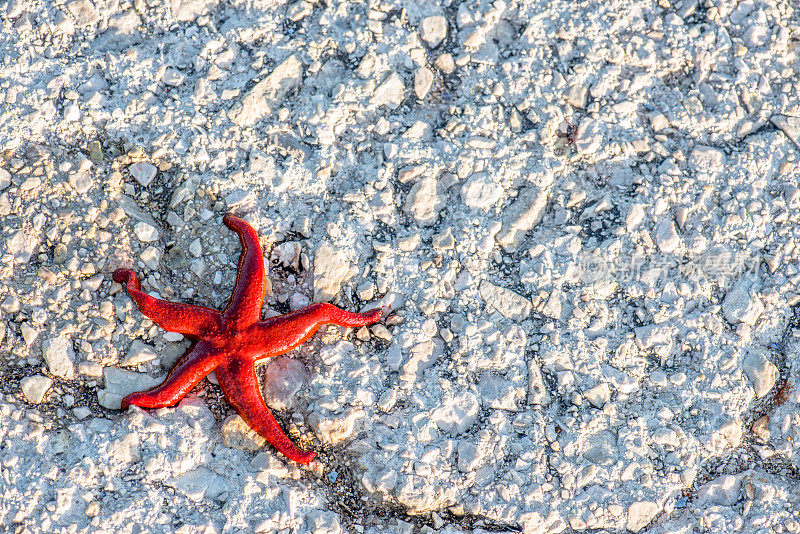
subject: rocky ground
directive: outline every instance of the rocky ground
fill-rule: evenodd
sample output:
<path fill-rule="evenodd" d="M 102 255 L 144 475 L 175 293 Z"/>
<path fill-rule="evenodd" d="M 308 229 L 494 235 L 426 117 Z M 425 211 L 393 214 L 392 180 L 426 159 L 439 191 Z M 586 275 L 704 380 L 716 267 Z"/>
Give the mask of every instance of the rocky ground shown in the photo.
<path fill-rule="evenodd" d="M 346 533 L 800 532 L 800 166 L 800 10 L 792 0 L 625 0 L 586 2 L 535 0 L 346 1 L 212 0 L 0 0 L 0 120 L 0 526 L 8 532 L 281 532 Z M 172 300 L 224 308 L 234 282 L 240 243 L 220 222 L 227 211 L 248 219 L 260 233 L 273 280 L 264 314 L 284 313 L 324 299 L 354 311 L 390 304 L 394 312 L 381 324 L 357 330 L 326 329 L 299 350 L 260 367 L 265 395 L 294 440 L 321 453 L 317 462 L 300 468 L 263 444 L 229 408 L 212 376 L 174 409 L 117 411 L 122 395 L 157 384 L 188 343 L 145 319 L 109 274 L 119 266 L 134 268 L 148 292 Z"/>

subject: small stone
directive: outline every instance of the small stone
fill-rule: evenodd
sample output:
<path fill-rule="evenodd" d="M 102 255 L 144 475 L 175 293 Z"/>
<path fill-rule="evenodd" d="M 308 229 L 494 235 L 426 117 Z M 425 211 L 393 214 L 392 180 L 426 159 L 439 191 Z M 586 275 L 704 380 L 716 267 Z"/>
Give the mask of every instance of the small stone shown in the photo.
<path fill-rule="evenodd" d="M 496 241 L 508 252 L 514 252 L 521 243 L 528 232 L 541 221 L 548 201 L 548 192 L 535 186 L 521 188 L 517 197 L 508 207 L 503 210 L 501 222 L 502 226 Z"/>
<path fill-rule="evenodd" d="M 708 174 L 718 173 L 724 167 L 725 161 L 725 157 L 724 153 L 714 147 L 704 146 L 696 146 L 689 155 L 688 161 L 689 165 L 696 170 Z"/>
<path fill-rule="evenodd" d="M 435 249 L 440 251 L 445 250 L 452 250 L 455 246 L 455 239 L 452 233 L 452 229 L 448 226 L 443 232 L 436 234 L 432 235 L 431 243 L 434 248 Z"/>
<path fill-rule="evenodd" d="M 430 226 L 436 223 L 439 217 L 440 212 L 443 207 L 443 202 L 438 191 L 438 182 L 433 176 L 425 176 L 420 179 L 411 189 L 407 197 L 403 208 L 405 213 L 413 217 L 420 226 Z"/>
<path fill-rule="evenodd" d="M 538 363 L 533 360 L 530 360 L 528 366 L 528 400 L 529 404 L 547 406 L 550 401 L 550 396 L 545 384 L 541 370 Z"/>
<path fill-rule="evenodd" d="M 455 62 L 451 54 L 445 53 L 438 57 L 434 63 L 434 66 L 441 72 L 446 75 L 452 74 L 455 69 Z"/>
<path fill-rule="evenodd" d="M 759 297 L 753 293 L 750 283 L 746 279 L 742 279 L 735 283 L 731 290 L 726 295 L 722 304 L 722 311 L 727 321 L 732 324 L 743 323 L 752 327 L 764 311 L 764 306 Z"/>
<path fill-rule="evenodd" d="M 588 97 L 588 89 L 585 85 L 577 84 L 572 86 L 567 94 L 567 102 L 573 107 L 581 109 L 585 109 Z"/>
<path fill-rule="evenodd" d="M 355 273 L 351 268 L 351 263 L 346 254 L 325 243 L 318 247 L 315 252 L 314 263 L 314 297 L 316 302 L 323 302 L 332 300 L 340 292 L 342 283 L 352 277 Z"/>
<path fill-rule="evenodd" d="M 89 158 L 93 165 L 98 166 L 102 163 L 103 156 L 102 151 L 102 147 L 99 141 L 96 140 L 89 143 L 88 148 L 88 152 Z"/>
<path fill-rule="evenodd" d="M 771 123 L 782 131 L 799 149 L 800 147 L 800 117 L 776 115 L 770 118 Z"/>
<path fill-rule="evenodd" d="M 42 347 L 44 358 L 48 366 L 50 373 L 56 376 L 68 379 L 74 378 L 75 374 L 75 354 L 71 340 L 64 336 L 59 336 L 45 340 Z"/>
<path fill-rule="evenodd" d="M 360 300 L 366 302 L 372 300 L 375 294 L 376 287 L 374 282 L 369 281 L 361 284 L 356 288 L 356 292 Z"/>
<path fill-rule="evenodd" d="M 0 191 L 8 188 L 11 184 L 11 174 L 6 170 L 0 167 Z"/>
<path fill-rule="evenodd" d="M 207 14 L 210 7 L 216 4 L 220 0 L 166 0 L 166 4 L 170 7 L 171 12 L 177 21 L 186 22 L 193 21 L 198 17 Z"/>
<path fill-rule="evenodd" d="M 749 352 L 744 359 L 743 364 L 743 372 L 751 380 L 755 392 L 756 398 L 762 398 L 772 389 L 776 382 L 779 375 L 778 368 L 768 360 L 763 350 Z"/>
<path fill-rule="evenodd" d="M 481 375 L 479 388 L 483 405 L 493 409 L 498 409 L 512 411 L 518 410 L 518 402 L 524 398 L 524 390 L 513 382 L 500 377 L 490 372 L 486 372 Z"/>
<path fill-rule="evenodd" d="M 461 192 L 461 197 L 464 203 L 470 208 L 481 209 L 485 210 L 493 206 L 499 201 L 503 194 L 503 188 L 498 184 L 494 182 L 488 174 L 484 173 L 475 173 L 462 185 Z"/>
<path fill-rule="evenodd" d="M 9 237 L 6 242 L 6 248 L 9 254 L 13 257 L 15 262 L 26 264 L 38 247 L 39 241 L 37 237 L 22 230 L 19 230 Z"/>
<path fill-rule="evenodd" d="M 475 394 L 469 391 L 464 391 L 451 398 L 445 398 L 441 405 L 433 410 L 431 414 L 431 421 L 435 424 L 444 432 L 455 434 L 462 434 L 473 425 L 477 419 L 480 409 L 480 404 Z"/>
<path fill-rule="evenodd" d="M 93 176 L 89 173 L 84 171 L 77 171 L 69 174 L 68 183 L 78 194 L 83 194 L 89 191 L 94 184 Z"/>
<path fill-rule="evenodd" d="M 139 239 L 143 242 L 152 242 L 157 240 L 159 236 L 158 230 L 153 226 L 145 222 L 139 222 L 134 225 L 134 232 Z"/>
<path fill-rule="evenodd" d="M 375 106 L 386 106 L 394 108 L 400 105 L 403 101 L 405 97 L 405 87 L 403 81 L 397 73 L 391 72 L 380 85 L 377 86 L 370 102 Z"/>
<path fill-rule="evenodd" d="M 276 109 L 283 100 L 287 93 L 299 85 L 303 76 L 303 65 L 297 56 L 293 54 L 276 67 L 267 77 L 255 85 L 228 114 L 229 119 L 241 127 L 251 126 Z"/>
<path fill-rule="evenodd" d="M 447 33 L 447 19 L 441 15 L 434 15 L 422 19 L 419 28 L 420 38 L 431 48 L 437 48 L 446 37 Z"/>
<path fill-rule="evenodd" d="M 129 166 L 128 169 L 131 175 L 138 183 L 144 187 L 148 187 L 157 174 L 157 167 L 147 162 L 138 162 L 140 163 L 135 163 Z"/>
<path fill-rule="evenodd" d="M 699 488 L 697 495 L 698 504 L 715 504 L 723 506 L 733 506 L 739 500 L 741 488 L 741 479 L 737 476 L 727 474 L 716 478 Z"/>
<path fill-rule="evenodd" d="M 158 358 L 158 356 L 153 346 L 147 344 L 140 340 L 136 339 L 132 343 L 124 359 L 120 363 L 121 366 L 126 367 L 133 366 L 152 361 Z"/>
<path fill-rule="evenodd" d="M 35 375 L 24 378 L 20 381 L 21 388 L 24 395 L 28 402 L 35 404 L 41 403 L 44 399 L 53 382 L 50 378 L 40 375 Z"/>
<path fill-rule="evenodd" d="M 321 441 L 334 446 L 341 443 L 353 435 L 356 421 L 365 415 L 364 409 L 360 407 L 353 407 L 340 414 L 333 414 L 314 412 L 309 415 L 309 423 Z"/>
<path fill-rule="evenodd" d="M 644 206 L 641 204 L 636 203 L 632 204 L 626 217 L 626 229 L 629 233 L 636 228 L 643 220 L 645 215 Z"/>
<path fill-rule="evenodd" d="M 223 423 L 221 429 L 221 433 L 223 444 L 227 447 L 240 450 L 255 451 L 261 448 L 267 441 L 254 430 L 237 414 L 228 417 Z"/>
<path fill-rule="evenodd" d="M 184 83 L 186 76 L 182 73 L 176 69 L 168 68 L 164 73 L 162 80 L 164 84 L 175 87 L 182 85 Z"/>
<path fill-rule="evenodd" d="M 425 98 L 430 90 L 434 79 L 434 75 L 432 71 L 425 67 L 421 67 L 415 72 L 414 89 L 416 96 L 421 100 Z"/>
<path fill-rule="evenodd" d="M 661 252 L 666 253 L 671 253 L 677 250 L 681 243 L 680 237 L 677 232 L 674 222 L 665 219 L 660 222 L 656 229 L 654 237 L 655 242 Z"/>
<path fill-rule="evenodd" d="M 600 147 L 603 141 L 603 134 L 599 122 L 589 118 L 584 118 L 579 125 L 574 140 L 575 147 L 578 153 L 586 155 L 595 153 Z"/>
<path fill-rule="evenodd" d="M 531 308 L 531 301 L 520 295 L 508 289 L 494 285 L 487 281 L 482 281 L 479 287 L 479 292 L 484 301 L 506 318 L 516 321 L 522 321 L 530 316 Z"/>
<path fill-rule="evenodd" d="M 35 328 L 30 324 L 26 322 L 21 324 L 20 328 L 23 339 L 26 345 L 29 346 L 33 343 L 38 336 L 39 330 Z"/>
<path fill-rule="evenodd" d="M 297 359 L 283 356 L 271 360 L 268 364 L 264 373 L 263 390 L 265 402 L 273 409 L 284 411 L 292 408 L 297 394 L 304 385 L 308 375 L 305 365 Z"/>
<path fill-rule="evenodd" d="M 584 395 L 589 402 L 596 408 L 601 409 L 610 401 L 611 391 L 609 386 L 607 383 L 603 383 L 585 392 Z"/>
<path fill-rule="evenodd" d="M 135 372 L 116 367 L 106 367 L 102 370 L 105 382 L 105 388 L 97 391 L 99 405 L 109 409 L 119 410 L 121 406 L 121 402 L 124 397 L 131 393 L 150 389 L 158 385 L 163 381 L 164 377 L 158 377 L 154 378 L 144 373 Z"/>
<path fill-rule="evenodd" d="M 627 515 L 626 528 L 633 532 L 639 532 L 649 524 L 661 510 L 656 503 L 648 501 L 636 501 L 629 505 Z"/>
<path fill-rule="evenodd" d="M 67 9 L 73 17 L 78 27 L 83 27 L 88 26 L 97 22 L 100 20 L 100 16 L 93 3 L 89 0 L 75 0 L 66 6 Z"/>
<path fill-rule="evenodd" d="M 389 330 L 385 325 L 381 324 L 377 324 L 373 326 L 372 325 L 371 330 L 372 334 L 376 337 L 390 342 L 393 336 Z"/>

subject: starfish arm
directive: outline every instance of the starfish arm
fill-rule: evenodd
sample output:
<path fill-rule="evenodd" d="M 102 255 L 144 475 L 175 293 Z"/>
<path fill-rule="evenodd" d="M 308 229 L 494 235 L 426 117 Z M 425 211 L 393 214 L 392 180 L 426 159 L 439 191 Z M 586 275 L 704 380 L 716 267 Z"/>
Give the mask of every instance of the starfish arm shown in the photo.
<path fill-rule="evenodd" d="M 230 301 L 223 313 L 224 319 L 240 327 L 248 326 L 260 320 L 265 288 L 265 267 L 261 248 L 256 231 L 245 221 L 228 213 L 223 219 L 225 225 L 239 235 L 242 250 L 239 260 L 235 287 Z"/>
<path fill-rule="evenodd" d="M 252 337 L 255 347 L 253 352 L 262 358 L 279 355 L 289 351 L 306 341 L 322 326 L 326 324 L 333 324 L 345 327 L 358 327 L 372 324 L 378 321 L 383 314 L 383 308 L 378 308 L 362 313 L 347 312 L 329 303 L 316 303 L 294 312 L 256 323 L 254 327 L 257 333 Z"/>
<path fill-rule="evenodd" d="M 113 274 L 113 281 L 124 285 L 128 293 L 142 313 L 164 329 L 168 331 L 180 333 L 190 337 L 199 338 L 205 333 L 218 328 L 220 321 L 221 315 L 218 311 L 204 307 L 173 302 L 155 298 L 142 291 L 138 278 L 133 271 L 126 269 L 118 269 Z"/>
<path fill-rule="evenodd" d="M 246 423 L 263 437 L 274 447 L 288 458 L 302 464 L 308 464 L 315 458 L 316 453 L 312 451 L 302 451 L 287 437 L 263 400 L 252 361 L 237 358 L 217 368 L 217 377 L 224 393 L 229 402 Z"/>
<path fill-rule="evenodd" d="M 173 406 L 182 399 L 206 376 L 218 366 L 223 359 L 223 354 L 207 343 L 201 342 L 184 355 L 172 369 L 165 380 L 158 386 L 146 391 L 131 393 L 122 400 L 121 409 L 126 409 L 130 404 L 144 408 L 157 408 Z"/>

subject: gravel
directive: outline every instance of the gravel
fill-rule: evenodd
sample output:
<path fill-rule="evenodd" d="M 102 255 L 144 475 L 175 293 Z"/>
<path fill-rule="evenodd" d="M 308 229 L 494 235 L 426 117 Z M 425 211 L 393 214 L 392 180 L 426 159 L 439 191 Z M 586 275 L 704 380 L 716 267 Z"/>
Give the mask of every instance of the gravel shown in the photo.
<path fill-rule="evenodd" d="M 799 11 L 787 2 L 613 2 L 594 4 L 490 0 L 462 2 L 220 2 L 215 0 L 11 2 L 0 5 L 0 103 L 0 243 L 1 469 L 0 530 L 39 532 L 167 531 L 432 532 L 800 532 L 800 393 L 800 269 L 800 106 Z M 258 229 L 272 285 L 265 297 L 265 318 L 325 300 L 358 312 L 384 305 L 392 311 L 379 325 L 357 329 L 326 328 L 295 352 L 259 366 L 264 396 L 295 441 L 321 454 L 308 468 L 293 465 L 268 447 L 230 410 L 211 375 L 175 408 L 117 411 L 125 394 L 156 386 L 191 343 L 145 319 L 109 273 L 130 267 L 155 297 L 223 309 L 235 282 L 240 243 L 221 223 L 227 210 L 247 217 Z"/>

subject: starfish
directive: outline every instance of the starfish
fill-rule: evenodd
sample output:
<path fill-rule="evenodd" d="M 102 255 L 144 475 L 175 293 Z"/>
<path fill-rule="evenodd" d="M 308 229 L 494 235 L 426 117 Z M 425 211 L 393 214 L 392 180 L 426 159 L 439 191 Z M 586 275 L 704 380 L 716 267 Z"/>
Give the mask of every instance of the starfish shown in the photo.
<path fill-rule="evenodd" d="M 149 390 L 129 394 L 121 401 L 121 410 L 133 405 L 149 409 L 173 406 L 183 398 L 207 375 L 215 370 L 225 397 L 246 423 L 289 459 L 304 464 L 310 463 L 316 455 L 315 451 L 302 451 L 285 435 L 263 400 L 254 367 L 256 361 L 288 352 L 307 340 L 324 324 L 333 324 L 345 327 L 360 327 L 378 322 L 384 309 L 378 308 L 362 313 L 347 312 L 329 303 L 316 303 L 288 314 L 261 321 L 261 312 L 265 289 L 265 265 L 256 231 L 244 220 L 227 213 L 223 219 L 225 225 L 238 234 L 242 248 L 234 291 L 226 308 L 220 311 L 206 307 L 161 300 L 143 292 L 136 274 L 128 269 L 118 269 L 113 274 L 113 281 L 123 284 L 139 310 L 165 330 L 182 334 L 192 341 L 190 348 L 175 364 L 163 383 Z"/>

